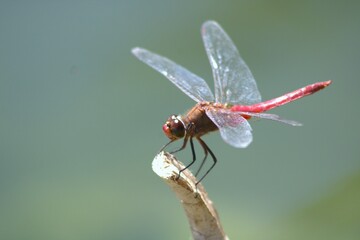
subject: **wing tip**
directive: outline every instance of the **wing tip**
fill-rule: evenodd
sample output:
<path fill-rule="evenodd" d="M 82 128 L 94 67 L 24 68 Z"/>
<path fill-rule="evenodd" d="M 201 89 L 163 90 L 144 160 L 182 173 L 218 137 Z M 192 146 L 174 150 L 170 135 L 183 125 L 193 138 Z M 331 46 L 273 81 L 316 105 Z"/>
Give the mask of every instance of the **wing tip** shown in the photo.
<path fill-rule="evenodd" d="M 131 49 L 132 54 L 134 54 L 136 56 L 140 54 L 142 51 L 143 53 L 143 49 L 139 47 L 135 47 Z"/>
<path fill-rule="evenodd" d="M 252 143 L 253 139 L 252 137 L 251 139 L 249 139 L 246 143 L 245 141 L 240 143 L 232 143 L 229 145 L 231 145 L 236 148 L 246 148 Z"/>
<path fill-rule="evenodd" d="M 288 124 L 292 126 L 299 127 L 303 126 L 303 124 L 299 122 L 292 120 L 287 120 L 282 123 L 284 123 Z"/>
<path fill-rule="evenodd" d="M 205 29 L 213 26 L 218 27 L 220 26 L 216 21 L 212 20 L 209 20 L 205 21 L 202 25 L 202 30 L 204 31 Z"/>

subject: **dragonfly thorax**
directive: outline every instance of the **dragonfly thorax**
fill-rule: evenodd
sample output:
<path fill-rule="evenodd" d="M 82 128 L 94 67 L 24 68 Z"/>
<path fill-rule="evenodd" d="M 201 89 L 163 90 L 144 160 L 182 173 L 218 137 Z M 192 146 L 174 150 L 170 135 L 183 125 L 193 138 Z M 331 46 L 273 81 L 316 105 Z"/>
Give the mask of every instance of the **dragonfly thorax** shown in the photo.
<path fill-rule="evenodd" d="M 166 122 L 162 127 L 163 131 L 167 137 L 171 140 L 175 140 L 181 138 L 183 138 L 185 134 L 185 125 L 182 120 L 181 117 L 182 116 L 176 115 L 171 115 Z"/>

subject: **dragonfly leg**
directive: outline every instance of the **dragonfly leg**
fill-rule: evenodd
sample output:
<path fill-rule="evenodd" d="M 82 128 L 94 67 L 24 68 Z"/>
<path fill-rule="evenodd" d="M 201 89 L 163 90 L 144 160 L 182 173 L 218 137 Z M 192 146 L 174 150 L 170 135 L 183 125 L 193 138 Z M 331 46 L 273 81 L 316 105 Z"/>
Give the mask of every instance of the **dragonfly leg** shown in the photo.
<path fill-rule="evenodd" d="M 184 138 L 183 145 L 178 149 L 170 152 L 170 154 L 173 154 L 182 150 L 186 147 L 188 140 L 189 137 L 185 136 Z"/>
<path fill-rule="evenodd" d="M 181 173 L 187 169 L 191 166 L 193 165 L 196 160 L 196 156 L 194 146 L 192 137 L 190 137 L 190 144 L 192 152 L 193 159 L 191 163 L 189 164 L 184 168 L 180 170 L 178 175 L 177 179 L 179 179 Z"/>
<path fill-rule="evenodd" d="M 207 148 L 204 148 L 203 146 L 204 153 L 204 157 L 200 166 L 197 171 L 195 175 L 196 178 L 204 165 L 207 159 L 208 153 L 208 152 Z"/>
<path fill-rule="evenodd" d="M 174 151 L 169 152 L 172 154 L 180 151 L 184 149 L 186 146 L 189 138 L 191 138 L 190 134 L 189 134 L 193 128 L 194 126 L 194 124 L 193 123 L 189 123 L 186 127 L 185 137 L 184 138 L 183 145 L 178 149 Z"/>
<path fill-rule="evenodd" d="M 198 137 L 197 139 L 202 147 L 204 148 L 204 152 L 205 150 L 209 152 L 213 160 L 213 164 L 212 165 L 203 176 L 199 179 L 195 185 L 197 186 L 207 175 L 213 168 L 216 165 L 217 161 L 216 157 L 215 156 L 211 150 L 206 144 L 203 140 Z M 205 159 L 204 160 L 205 162 Z"/>
<path fill-rule="evenodd" d="M 159 151 L 160 152 L 164 150 L 168 145 L 175 141 L 176 140 L 171 140 L 163 146 L 162 147 Z"/>
<path fill-rule="evenodd" d="M 189 168 L 196 160 L 196 156 L 194 147 L 193 140 L 191 134 L 189 134 L 193 129 L 196 126 L 192 123 L 191 123 L 187 125 L 186 130 L 185 136 L 184 138 L 183 145 L 178 149 L 174 151 L 170 152 L 172 154 L 178 152 L 182 150 L 186 147 L 188 141 L 190 138 L 190 142 L 192 153 L 193 159 L 191 163 L 184 168 L 180 170 L 177 179 L 181 178 L 180 177 L 180 174 L 185 170 Z"/>

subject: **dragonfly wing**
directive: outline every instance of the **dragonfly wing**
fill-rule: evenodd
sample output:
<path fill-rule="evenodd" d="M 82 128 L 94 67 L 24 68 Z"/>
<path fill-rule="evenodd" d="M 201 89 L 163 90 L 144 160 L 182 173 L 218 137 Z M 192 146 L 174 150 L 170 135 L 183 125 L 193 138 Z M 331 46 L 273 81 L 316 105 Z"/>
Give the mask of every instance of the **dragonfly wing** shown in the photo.
<path fill-rule="evenodd" d="M 151 52 L 145 49 L 139 48 L 135 48 L 131 51 L 137 58 L 153 68 L 162 74 L 170 80 L 174 84 L 186 94 L 191 98 L 197 102 L 204 101 L 214 101 L 214 97 L 208 85 L 204 80 L 183 67 L 166 58 Z"/>
<path fill-rule="evenodd" d="M 239 113 L 235 112 L 231 112 L 227 110 L 215 109 L 207 109 L 206 112 L 207 116 L 212 120 L 219 129 L 221 136 L 225 142 L 234 147 L 241 148 L 246 148 L 252 141 L 252 132 L 251 134 L 252 129 L 250 125 L 246 119 L 242 117 Z"/>
<path fill-rule="evenodd" d="M 259 92 L 254 78 L 250 70 L 240 55 L 236 47 L 230 38 L 221 27 L 219 24 L 213 21 L 206 21 L 202 27 L 202 36 L 207 54 L 212 68 L 215 86 L 215 96 L 216 102 L 236 104 L 246 105 L 250 105 L 261 101 L 261 96 Z"/>
<path fill-rule="evenodd" d="M 302 124 L 296 121 L 292 120 L 284 119 L 279 116 L 275 114 L 261 113 L 260 113 L 242 112 L 237 112 L 243 115 L 247 115 L 252 117 L 255 118 L 259 118 L 272 120 L 280 122 L 294 126 L 302 126 Z"/>

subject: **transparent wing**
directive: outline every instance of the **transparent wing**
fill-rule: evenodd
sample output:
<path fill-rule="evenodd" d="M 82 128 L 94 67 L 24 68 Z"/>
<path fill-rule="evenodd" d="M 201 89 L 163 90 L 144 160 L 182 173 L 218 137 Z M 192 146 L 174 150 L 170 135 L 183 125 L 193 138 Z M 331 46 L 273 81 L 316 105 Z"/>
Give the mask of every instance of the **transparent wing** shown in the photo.
<path fill-rule="evenodd" d="M 174 84 L 186 94 L 191 98 L 197 102 L 204 101 L 214 101 L 214 97 L 209 87 L 205 81 L 201 78 L 192 73 L 183 67 L 166 58 L 151 52 L 145 49 L 137 48 L 133 48 L 132 52 L 137 58 L 153 68 L 162 74 L 170 80 Z"/>
<path fill-rule="evenodd" d="M 302 124 L 298 122 L 297 121 L 284 119 L 279 116 L 275 114 L 260 113 L 242 112 L 236 112 L 239 113 L 242 115 L 246 115 L 251 116 L 255 118 L 259 118 L 272 120 L 280 122 L 294 126 L 302 126 Z"/>
<path fill-rule="evenodd" d="M 202 36 L 207 54 L 212 68 L 215 86 L 215 98 L 216 102 L 236 104 L 246 105 L 250 105 L 261 101 L 261 96 L 259 92 L 254 78 L 250 70 L 244 61 L 240 56 L 236 47 L 230 38 L 221 27 L 219 24 L 213 21 L 206 21 L 202 27 Z"/>
<path fill-rule="evenodd" d="M 241 148 L 246 148 L 252 141 L 252 130 L 250 125 L 246 119 L 242 117 L 239 113 L 235 112 L 231 112 L 227 110 L 217 109 L 208 109 L 206 112 L 207 116 L 212 120 L 219 129 L 221 136 L 225 142 L 234 147 Z"/>

